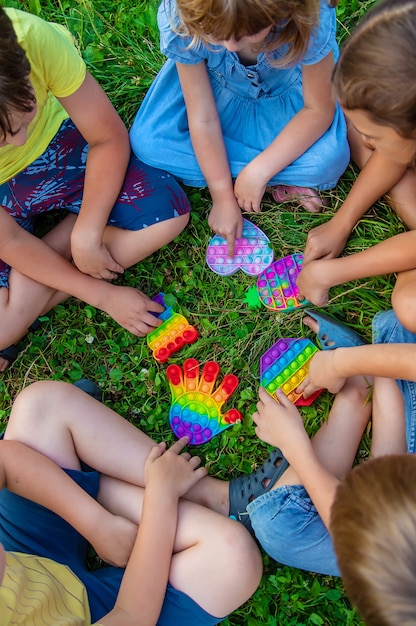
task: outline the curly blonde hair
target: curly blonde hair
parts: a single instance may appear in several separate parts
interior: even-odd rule
[[[281,64],[292,65],[301,59],[308,45],[313,28],[318,24],[320,4],[320,0],[176,0],[176,7],[181,24],[178,32],[191,36],[193,40],[191,45],[196,45],[201,42],[211,43],[254,35],[272,25],[271,33],[266,41],[258,45],[258,51],[270,52],[286,44],[290,45],[289,50]],[[329,0],[329,6],[335,6],[339,0]]]

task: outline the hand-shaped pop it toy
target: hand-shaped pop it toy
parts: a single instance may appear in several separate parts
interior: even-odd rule
[[[271,265],[258,277],[257,284],[257,288],[261,302],[269,309],[276,311],[288,311],[310,304],[307,300],[299,300],[299,291],[296,285],[297,278],[302,266],[303,260],[303,255],[299,253],[287,256],[275,262]]]
[[[270,246],[270,241],[264,233],[258,227],[247,220],[243,218],[243,224],[242,237],[235,240],[235,249],[234,258],[228,258],[228,252],[227,241],[219,235],[215,235],[210,241],[207,249],[206,258],[208,266],[216,273],[220,275],[230,275],[236,272],[240,269],[245,273],[251,276],[257,276],[271,264],[273,260],[273,251]]]
[[[280,387],[291,401],[298,406],[306,406],[312,403],[323,390],[319,390],[306,400],[300,395],[295,393],[295,390],[306,377],[309,370],[309,361],[318,349],[309,339],[303,338],[299,339],[293,338],[286,338],[278,341],[266,352],[262,356],[260,362],[260,383],[273,398],[276,390]]]
[[[171,355],[186,344],[190,344],[196,341],[198,337],[198,332],[195,327],[191,326],[184,316],[173,312],[172,307],[166,306],[163,293],[160,293],[153,299],[167,308],[157,316],[165,321],[160,326],[147,335],[147,342],[153,353],[154,358],[161,363],[166,362]]]
[[[221,415],[221,408],[224,403],[232,394],[238,386],[238,379],[235,375],[227,374],[218,388],[213,390],[220,370],[218,363],[210,362],[205,364],[200,378],[199,375],[199,362],[194,359],[188,359],[184,362],[183,369],[175,364],[168,366],[166,371],[172,396],[172,403],[169,416],[171,428],[178,438],[185,436],[190,437],[190,443],[195,445],[204,443],[233,424],[241,422],[241,414],[237,409],[232,409]]]

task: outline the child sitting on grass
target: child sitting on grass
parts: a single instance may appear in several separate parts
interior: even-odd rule
[[[333,188],[347,166],[349,158],[345,119],[332,94],[331,75],[337,55],[335,0],[306,0],[302,2],[275,0],[162,0],[158,15],[162,51],[168,58],[152,85],[138,112],[130,133],[133,150],[138,157],[151,165],[165,169],[187,185],[209,188],[213,205],[207,222],[213,230],[227,239],[229,256],[233,257],[235,237],[241,237],[242,223],[241,211],[260,211],[263,195],[269,185],[277,203],[296,199],[307,211],[319,211],[323,203],[318,191]]]
[[[113,285],[107,282],[173,239],[188,224],[189,204],[183,190],[169,174],[146,166],[131,155],[127,130],[105,94],[86,69],[69,33],[63,26],[48,23],[33,15],[14,9],[0,7],[0,315],[0,372],[18,356],[15,342],[20,340],[37,317],[47,312],[71,294],[106,312],[121,325],[136,335],[143,336],[161,322],[151,312],[161,312],[162,307],[136,289]],[[70,213],[40,240],[32,235],[34,217],[52,209],[67,209]]]
[[[415,351],[416,336],[402,326],[393,311],[376,314],[373,323],[374,345],[362,345],[336,348],[319,352],[312,358],[308,377],[297,390],[307,398],[318,389],[325,388],[337,394],[329,416],[312,439],[308,437],[298,410],[283,393],[278,393],[276,402],[263,388],[259,394],[260,400],[253,418],[259,438],[278,448],[271,453],[277,467],[268,462],[252,476],[239,477],[230,483],[230,509],[244,524],[248,516],[258,540],[266,551],[280,563],[331,575],[340,575],[337,556],[329,531],[332,505],[340,482],[352,467],[359,442],[370,416],[371,404],[367,399],[371,377],[374,377],[372,400],[372,432],[371,455],[377,457],[394,454],[416,453],[416,371]],[[320,330],[312,314],[304,320],[316,333]],[[339,329],[339,324],[331,327],[327,321],[328,338],[335,337],[334,328]],[[389,532],[396,537],[400,535],[400,526],[396,531],[391,523]],[[342,533],[342,518],[338,515],[337,522]],[[384,514],[381,506],[378,512],[384,523]],[[365,496],[371,498],[371,486]],[[406,623],[399,620],[390,624]],[[238,486],[242,494],[235,493]],[[379,567],[383,567],[381,555]],[[361,515],[366,516],[365,507]]]
[[[303,268],[297,282],[301,294],[317,306],[326,305],[330,287],[355,279],[397,272],[398,276],[392,297],[392,305],[400,321],[412,332],[416,332],[416,300],[414,296],[416,284],[416,213],[414,207],[416,196],[416,176],[414,169],[416,154],[416,78],[415,74],[416,60],[416,0],[384,0],[369,11],[343,47],[333,77],[336,94],[349,120],[352,156],[363,169],[344,204],[330,221],[311,231],[308,237]],[[397,235],[362,252],[341,258],[336,258],[342,251],[355,224],[369,207],[385,192],[388,192],[399,215],[412,231]]]
[[[196,626],[216,624],[250,597],[259,583],[262,572],[261,556],[252,538],[240,524],[180,497],[196,486],[207,472],[199,467],[200,459],[182,451],[187,438],[179,440],[167,451],[165,444],[157,445],[130,423],[74,386],[55,381],[42,381],[29,386],[15,400],[4,438],[0,444],[0,542],[4,547],[0,554],[0,624],[30,623],[36,625],[66,623],[129,626],[182,626],[187,623]],[[87,566],[87,539],[94,546],[98,554],[114,566],[91,570]]]

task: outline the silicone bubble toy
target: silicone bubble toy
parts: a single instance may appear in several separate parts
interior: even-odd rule
[[[302,300],[299,299],[299,292],[296,285],[296,281],[302,267],[303,257],[302,253],[296,253],[282,258],[271,265],[258,277],[257,284],[257,288],[261,302],[270,310],[279,311],[289,311],[310,304],[306,299]]]
[[[273,251],[270,246],[270,241],[260,228],[243,218],[243,224],[242,237],[235,240],[235,249],[234,258],[229,258],[227,242],[222,236],[216,235],[210,240],[206,255],[207,264],[216,274],[227,276],[235,273],[240,269],[245,273],[251,276],[257,276],[271,264],[273,260]]]
[[[174,312],[170,306],[166,306],[165,301],[165,295],[162,292],[152,299],[166,307],[164,311],[156,316],[165,321],[160,326],[147,335],[147,342],[153,353],[154,358],[161,363],[165,363],[173,353],[179,350],[186,344],[190,344],[196,341],[198,337],[198,332],[195,327],[191,326],[184,316]]]
[[[260,360],[260,383],[272,397],[275,397],[275,393],[278,388],[281,388],[291,401],[298,406],[306,406],[312,403],[323,390],[319,390],[306,400],[300,395],[295,393],[295,390],[308,374],[310,358],[319,350],[309,339],[303,338],[298,339],[294,338],[282,338],[277,342],[266,352],[262,356]]]
[[[203,444],[233,424],[241,422],[242,416],[237,409],[229,409],[226,414],[221,414],[221,407],[232,394],[238,386],[238,378],[232,374],[227,374],[216,390],[214,388],[220,369],[219,365],[215,361],[207,362],[204,366],[200,377],[199,372],[199,362],[194,359],[188,359],[184,362],[183,369],[177,364],[168,365],[166,372],[172,396],[172,402],[169,417],[171,427],[174,433],[178,438],[188,436],[191,444],[196,445]]]

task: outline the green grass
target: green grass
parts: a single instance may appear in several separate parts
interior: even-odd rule
[[[265,456],[268,447],[256,439],[251,417],[255,407],[259,380],[259,357],[281,336],[311,336],[302,325],[302,311],[286,315],[269,313],[266,309],[250,310],[244,302],[246,292],[256,281],[239,273],[229,278],[218,277],[207,268],[205,261],[206,246],[212,234],[206,220],[210,205],[208,193],[190,189],[189,194],[193,208],[190,226],[171,244],[124,274],[122,283],[138,287],[150,295],[163,291],[174,295],[177,301],[176,309],[198,328],[200,337],[197,343],[182,350],[172,361],[180,363],[192,356],[203,362],[213,359],[219,362],[223,371],[236,373],[241,381],[231,404],[243,412],[243,423],[232,427],[199,450],[211,473],[225,479],[253,470]],[[71,299],[45,317],[42,328],[29,336],[19,359],[0,379],[1,420],[6,423],[14,397],[24,387],[35,380],[51,378],[73,381],[87,376],[98,382],[105,394],[105,402],[158,440],[174,440],[166,419],[171,402],[164,367],[154,361],[144,340],[133,337],[100,311]],[[155,2],[151,0],[119,0],[116,4],[99,0],[36,0],[17,2],[9,0],[0,4],[28,9],[47,19],[66,24],[76,37],[90,71],[99,80],[126,122],[130,124],[142,98],[163,61],[158,46]],[[361,623],[345,596],[339,579],[311,574],[277,564],[264,556],[265,572],[260,586],[253,598],[223,623],[228,626],[357,625]],[[270,238],[277,257],[303,249],[308,231],[331,217],[344,200],[356,176],[356,171],[349,167],[336,190],[328,194],[331,206],[319,215],[309,214],[291,205],[277,206],[266,196],[262,214],[251,217]],[[371,319],[378,310],[389,308],[394,277],[378,277],[334,288],[330,293],[329,311],[348,321],[370,340]],[[348,243],[346,253],[358,252],[402,230],[400,222],[384,203],[379,202],[357,225]],[[341,0],[338,8],[340,40],[349,34],[355,23],[373,3],[369,1]],[[332,398],[325,392],[313,406],[302,409],[308,433],[314,433],[328,413]],[[366,456],[369,442],[365,438],[359,456]]]

